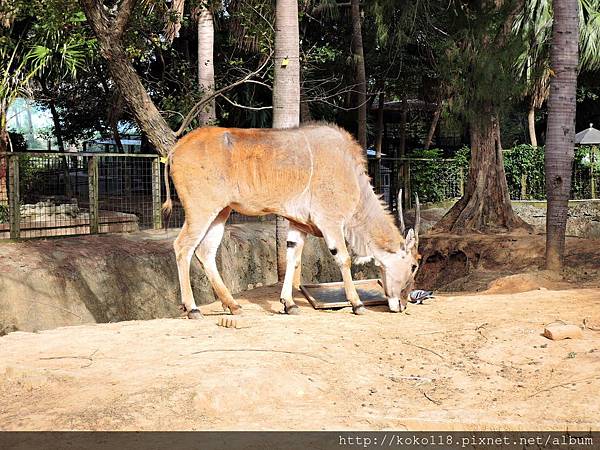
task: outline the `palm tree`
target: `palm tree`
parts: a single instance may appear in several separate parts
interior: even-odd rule
[[[565,233],[571,184],[571,171],[574,153],[576,98],[578,63],[579,6],[577,0],[554,0],[554,19],[551,50],[551,66],[554,75],[550,83],[550,93],[548,107],[547,133],[545,163],[547,199],[548,203],[546,226],[547,233],[546,244],[546,267],[551,270],[558,270],[562,268],[565,244]]]
[[[213,93],[215,88],[214,67],[214,32],[213,15],[211,9],[205,5],[198,6],[198,23],[197,27],[198,43],[198,75],[199,87],[204,95],[209,95]],[[215,121],[216,117],[215,106],[215,98],[208,102],[199,114],[198,118],[201,124],[209,124]]]
[[[355,68],[355,82],[357,86],[356,102],[357,110],[357,138],[361,148],[366,149],[367,143],[367,105],[366,96],[367,90],[365,64],[363,48],[363,43],[361,25],[361,17],[359,0],[351,0],[352,39],[353,57]]]
[[[287,128],[299,126],[300,114],[299,52],[298,0],[277,0],[276,5],[273,98],[273,128]],[[283,280],[285,271],[287,227],[285,219],[277,217],[276,228],[277,265],[278,280]]]
[[[528,125],[530,140],[533,147],[538,145],[535,127],[535,116],[536,112],[548,98],[551,74],[550,67],[550,45],[553,17],[551,0],[526,0],[524,9],[515,22],[513,32],[522,38],[526,45],[517,61],[517,67],[518,73],[525,85],[524,95],[527,100],[528,108]],[[600,67],[600,2],[596,0],[579,0],[579,32],[580,70],[593,70]]]

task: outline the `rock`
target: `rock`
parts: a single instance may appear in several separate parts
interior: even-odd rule
[[[546,326],[544,330],[544,336],[552,340],[575,339],[579,339],[583,337],[582,329],[579,326],[570,324],[562,324],[554,323]]]

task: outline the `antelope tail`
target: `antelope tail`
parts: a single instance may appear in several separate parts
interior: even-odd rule
[[[169,220],[172,210],[173,205],[171,197],[170,189],[169,176],[169,168],[170,158],[168,155],[165,163],[164,172],[164,178],[166,193],[166,199],[162,206],[162,212],[166,223],[165,227],[168,228],[168,224]]]

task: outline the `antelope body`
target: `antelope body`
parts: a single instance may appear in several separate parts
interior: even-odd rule
[[[291,314],[299,312],[292,298],[292,288],[300,284],[301,254],[307,232],[323,237],[341,271],[347,298],[356,314],[362,314],[365,310],[353,284],[350,271],[351,260],[346,244],[346,240],[358,256],[373,257],[381,267],[385,291],[391,311],[405,309],[418,265],[417,247],[418,225],[404,237],[373,191],[366,169],[366,163],[360,147],[348,133],[335,126],[314,124],[294,129],[232,129],[207,127],[195,130],[180,140],[170,154],[167,164],[185,212],[185,224],[174,243],[183,305],[190,318],[199,318],[201,314],[196,306],[190,285],[189,268],[194,252],[201,262],[212,285],[223,306],[235,314],[242,311],[222,281],[216,265],[215,257],[223,235],[225,223],[232,209],[249,216],[276,214],[287,218],[290,223],[287,242],[287,267],[281,297],[285,312]],[[171,193],[167,192],[166,211],[171,209]]]

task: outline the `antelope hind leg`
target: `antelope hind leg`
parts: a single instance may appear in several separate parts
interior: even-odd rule
[[[196,250],[196,255],[202,264],[208,278],[217,296],[221,301],[224,309],[228,309],[233,315],[241,314],[241,307],[234,299],[222,280],[216,264],[216,255],[224,233],[225,224],[231,211],[231,208],[224,208],[211,224],[209,229]]]
[[[178,269],[178,275],[180,286],[182,304],[190,319],[197,319],[203,316],[197,307],[194,299],[190,281],[190,263],[195,249],[206,233],[209,226],[216,214],[214,214],[204,221],[196,221],[192,223],[186,220],[178,236],[173,243]]]

